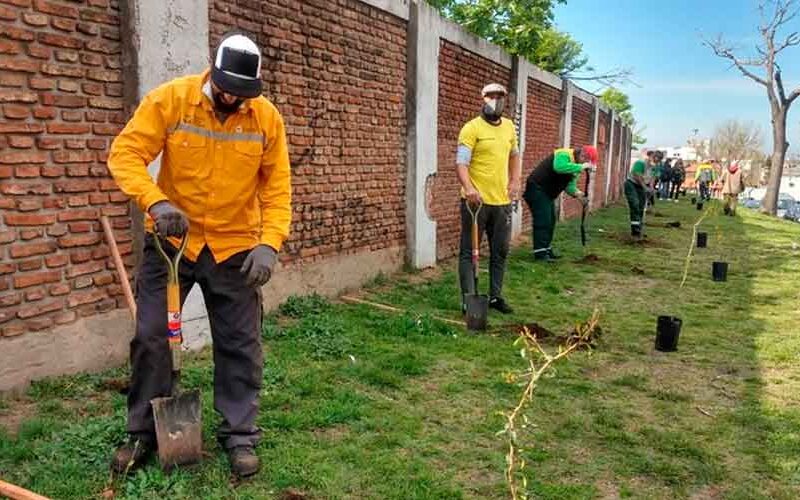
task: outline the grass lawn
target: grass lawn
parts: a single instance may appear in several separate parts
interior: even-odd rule
[[[693,223],[700,214],[685,200],[677,205],[660,203],[647,219],[657,225],[679,219],[683,228],[649,227],[647,246],[629,244],[625,208],[603,210],[590,218],[590,252],[600,257],[596,263],[574,263],[582,256],[576,220],[558,226],[556,244],[565,257],[555,265],[533,263],[527,243],[511,252],[506,281],[506,297],[516,310],[512,318],[492,316],[491,325],[534,322],[561,333],[600,307],[604,337],[597,351],[576,353],[541,382],[527,415],[535,425],[522,437],[531,497],[554,499],[601,498],[800,499],[800,300],[800,226],[742,210],[736,219],[713,214],[701,225],[709,234],[709,248],[696,250],[685,287],[679,288]],[[432,315],[458,319],[459,302],[453,262],[433,271],[378,278],[358,296],[416,311],[406,315],[315,299],[292,299],[264,324],[266,359],[260,425],[264,430],[261,475],[239,485],[231,481],[226,460],[212,436],[217,418],[212,409],[210,352],[204,351],[188,361],[185,385],[203,389],[206,459],[200,466],[164,476],[154,463],[126,480],[110,481],[107,464],[115,444],[124,437],[125,399],[106,383],[126,371],[39,381],[23,397],[0,400],[0,477],[54,498],[97,498],[110,488],[117,498],[196,498],[435,499],[505,499],[505,442],[495,434],[504,426],[499,412],[514,405],[522,389],[504,382],[504,373],[525,367],[511,331],[476,336],[432,319]],[[678,352],[666,354],[653,351],[656,315],[675,314],[684,320]],[[711,262],[721,258],[731,263],[727,283],[711,282]]]

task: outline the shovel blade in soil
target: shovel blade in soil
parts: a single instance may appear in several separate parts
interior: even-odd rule
[[[202,437],[200,391],[187,391],[172,397],[156,398],[151,401],[154,416],[159,460],[164,470],[168,471],[177,466],[195,464],[201,460],[202,452]]]
[[[473,331],[482,331],[486,330],[488,313],[488,297],[485,295],[468,295],[465,296],[466,314],[466,325],[468,330]]]

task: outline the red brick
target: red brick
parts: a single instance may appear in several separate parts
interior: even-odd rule
[[[53,160],[57,163],[81,163],[94,161],[94,153],[90,151],[81,152],[71,151],[57,151],[53,153]]]
[[[66,48],[79,49],[83,48],[83,43],[80,39],[68,36],[55,34],[52,33],[40,32],[37,37],[39,42],[48,45]]]
[[[81,53],[80,58],[81,63],[87,66],[101,66],[103,63],[103,56],[99,54],[89,53]]]
[[[87,110],[85,114],[85,120],[92,122],[105,122],[107,117],[107,112],[98,110]]]
[[[36,152],[9,152],[5,153],[0,153],[0,163],[5,164],[35,163],[43,163],[47,161],[47,157],[46,153]]]
[[[64,144],[67,149],[86,149],[86,140],[82,139],[65,139]]]
[[[37,11],[58,16],[76,19],[78,18],[78,11],[75,7],[70,7],[45,0],[34,0],[34,6]]]
[[[30,240],[42,237],[44,234],[44,230],[40,228],[38,229],[25,229],[20,231],[20,240]]]
[[[60,310],[63,308],[63,300],[59,299],[50,302],[21,307],[18,312],[18,318],[25,319]]]
[[[14,226],[48,225],[54,223],[56,218],[55,214],[6,214],[3,219],[7,225]]]
[[[86,77],[90,80],[105,82],[121,82],[121,76],[118,71],[112,71],[101,69],[87,69]]]
[[[0,277],[0,291],[5,291],[10,289],[10,278]]]
[[[65,283],[58,283],[49,287],[49,291],[50,295],[55,296],[60,296],[69,293],[71,289],[69,285]]]
[[[39,288],[29,291],[25,292],[25,301],[30,302],[37,301],[43,299],[45,296],[45,292],[44,288]]]
[[[83,114],[82,110],[61,110],[61,119],[66,122],[77,122],[82,120]],[[70,147],[67,145],[68,149]]]
[[[0,307],[7,307],[20,304],[22,299],[22,293],[12,293],[10,294],[0,295]]]
[[[11,166],[5,165],[0,165],[0,179],[13,177],[12,176],[13,174],[13,170]]]
[[[52,89],[56,86],[56,82],[54,79],[46,78],[41,78],[31,77],[29,82],[30,88],[37,90],[48,90]]]
[[[9,146],[13,148],[26,149],[33,148],[34,142],[33,138],[25,136],[8,136],[8,142]]]
[[[85,292],[73,292],[68,298],[68,306],[71,308],[86,304],[93,303],[100,301],[107,297],[106,291],[100,290],[92,290]],[[89,279],[90,283],[91,285],[91,279]]]
[[[92,234],[71,235],[63,236],[58,239],[58,244],[63,248],[68,248],[93,245],[99,242],[100,238],[99,234],[91,233]]]
[[[41,194],[49,194],[51,189],[48,184],[38,184],[16,183],[5,182],[0,184],[0,193],[10,195]]]
[[[61,271],[56,270],[54,271],[42,271],[34,273],[28,273],[14,277],[14,286],[18,289],[39,285],[45,283],[51,283],[60,281],[62,273]]]
[[[95,52],[106,54],[117,54],[121,52],[120,43],[101,40],[90,40],[85,43],[85,48],[90,51]]]
[[[43,206],[42,202],[40,198],[36,197],[37,198],[20,198],[16,200],[16,206],[17,210],[25,212],[30,211],[40,210]]]
[[[12,55],[19,54],[20,50],[19,44],[11,41],[5,40],[0,40],[0,54],[5,54]]]
[[[0,231],[0,244],[4,244],[6,243],[13,242],[16,238],[16,236],[15,231],[11,230],[8,230],[4,231]]]
[[[87,139],[87,146],[89,149],[100,150],[106,149],[108,145],[107,141],[104,139],[100,139],[97,138],[93,139]]]
[[[58,224],[54,224],[56,225],[50,226],[47,230],[47,234],[50,236],[62,236],[67,233],[67,229],[66,225]]]
[[[27,52],[30,57],[38,59],[50,59],[52,55],[52,50],[48,47],[44,47],[37,45],[28,45]]]
[[[13,21],[17,19],[17,14],[15,10],[6,7],[0,6],[0,19],[8,21]]]
[[[114,282],[114,276],[110,273],[104,273],[106,274],[99,275],[94,277],[94,284],[98,286],[102,286],[110,284]]]
[[[60,19],[56,18],[51,20],[51,25],[56,29],[67,32],[71,33],[77,30],[77,22],[73,20],[69,19]]]
[[[33,109],[34,118],[41,120],[50,120],[55,118],[57,114],[56,108],[50,107],[38,107]]]
[[[9,102],[33,103],[37,102],[37,95],[32,92],[12,90],[0,90],[0,102],[6,103]]]
[[[84,177],[89,175],[89,166],[86,164],[80,164],[78,165],[71,165],[67,166],[67,177]]]
[[[120,191],[114,191],[116,192],[109,193],[109,200],[113,203],[118,203],[125,202],[129,201],[129,199],[125,194]]]
[[[107,257],[111,254],[106,246],[99,246],[92,250],[92,258],[95,260],[108,258]]]
[[[90,107],[95,108],[115,110],[121,109],[123,108],[121,99],[114,98],[98,97],[89,97],[88,102]]]
[[[93,133],[97,135],[102,135],[115,136],[119,134],[122,130],[124,126],[112,124],[94,124],[92,127]]]
[[[118,16],[106,14],[102,12],[95,10],[90,10],[86,9],[81,12],[81,20],[117,26],[119,25],[120,21]]]
[[[74,93],[76,92],[81,88],[77,82],[66,80],[59,80],[57,87],[59,91],[60,90],[65,92]]]
[[[74,234],[79,233],[86,233],[91,232],[93,228],[93,224],[89,222],[85,221],[79,222],[68,223],[69,232]]]
[[[61,325],[68,324],[76,321],[77,317],[77,313],[74,311],[68,311],[57,314],[53,318],[53,320],[56,324]]]
[[[0,37],[11,38],[9,39],[24,41],[31,41],[35,39],[35,35],[33,32],[26,30],[12,27],[7,23],[2,23],[0,26]]]
[[[0,87],[22,87],[25,83],[26,79],[25,75],[14,73],[9,72],[0,74]]]
[[[2,336],[9,337],[17,336],[22,334],[26,332],[26,328],[21,325],[17,324],[11,324],[11,325],[4,327],[0,332]]]
[[[104,261],[90,261],[85,263],[77,265],[72,266],[67,269],[67,278],[74,278],[82,275],[89,274],[105,270],[106,267]]]
[[[80,66],[72,66],[60,65],[49,63],[41,63],[41,72],[46,75],[53,76],[64,76],[78,78],[83,77],[84,71]]]
[[[103,191],[115,191],[119,189],[116,183],[113,179],[101,179],[100,182],[100,190]]]
[[[4,310],[0,310],[0,324],[6,323],[12,319],[16,318],[17,310],[15,309],[8,309]],[[4,283],[1,280],[0,283]]]
[[[120,255],[127,255],[132,253],[132,243],[122,243],[118,245],[118,248]],[[126,235],[124,239],[129,241],[133,239],[130,235]],[[119,241],[123,239],[119,236],[118,232],[115,240]]]
[[[15,177],[20,178],[34,178],[40,176],[40,167],[37,165],[23,165],[15,167]]]
[[[5,274],[7,274],[15,272],[16,268],[16,264],[10,263],[0,263],[0,275]]]
[[[37,255],[47,254],[53,252],[56,248],[55,242],[51,241],[44,242],[15,245],[10,248],[10,256],[15,259]]]
[[[26,260],[18,262],[18,267],[19,271],[29,271],[41,269],[43,265],[43,258],[36,258],[34,259]]]
[[[80,207],[88,205],[89,201],[89,196],[86,194],[80,194],[82,195],[69,196],[67,199],[67,205],[70,207]],[[59,218],[64,217],[71,217],[77,215],[79,216],[79,219],[65,219],[68,220],[80,220],[80,218],[79,214],[87,211],[75,211],[59,214]],[[76,214],[74,215],[68,215],[70,214]],[[65,220],[64,218],[59,220]]]
[[[41,318],[35,318],[25,321],[25,329],[31,332],[35,332],[45,330],[52,328],[53,324],[52,319],[45,317]]]
[[[54,134],[70,134],[75,135],[88,133],[90,129],[89,130],[89,125],[83,124],[72,123],[68,124],[58,123],[47,123],[47,132]]]
[[[45,256],[45,263],[48,268],[55,268],[65,266],[68,262],[69,258],[67,254],[56,254],[52,255]]]
[[[47,106],[53,106],[69,108],[75,108],[84,107],[86,104],[86,98],[82,96],[43,93],[41,96],[41,103]]]
[[[42,14],[35,13],[29,12],[24,12],[22,16],[23,21],[27,24],[32,26],[39,27],[46,26],[48,22],[48,17]]]
[[[26,134],[24,133],[36,134],[44,131],[44,125],[37,123],[4,123],[0,122],[0,134],[15,133]]]
[[[41,172],[42,177],[52,178],[64,176],[65,168],[62,166],[51,165],[47,165],[42,167]]]
[[[92,260],[93,256],[92,257],[93,250],[87,249],[79,249],[71,251],[70,258],[73,264],[85,262]]]
[[[128,209],[127,205],[117,205],[119,206],[103,207],[102,206],[101,211],[102,215],[108,216],[110,217],[128,215]]]
[[[3,114],[6,118],[13,119],[23,119],[27,118],[30,114],[30,108],[25,106],[11,105],[7,104],[3,106]]]
[[[105,86],[106,90],[105,92],[107,96],[116,97],[121,97],[123,94],[123,88],[122,84],[118,83],[107,83]]]
[[[83,92],[88,95],[99,96],[103,94],[103,85],[98,83],[83,83],[82,88]]]

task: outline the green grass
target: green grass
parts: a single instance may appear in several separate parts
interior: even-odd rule
[[[576,221],[559,225],[556,244],[565,257],[554,266],[532,262],[526,242],[511,253],[504,292],[516,311],[511,317],[490,317],[490,326],[534,321],[562,333],[600,307],[604,337],[596,351],[576,353],[541,382],[527,416],[536,424],[521,436],[531,496],[544,499],[659,498],[793,499],[800,497],[800,350],[798,301],[800,268],[800,226],[742,210],[737,219],[713,215],[702,225],[709,233],[709,248],[695,251],[686,287],[678,289],[693,222],[700,214],[686,202],[655,207],[664,217],[649,216],[650,222],[682,221],[682,229],[648,227],[650,246],[627,244],[625,210],[619,206],[590,216],[590,251],[601,258],[594,264],[575,264],[582,255]],[[185,373],[185,385],[203,389],[205,448],[209,455],[201,465],[166,476],[153,464],[125,480],[109,480],[107,458],[124,434],[125,401],[106,381],[125,376],[125,370],[37,381],[23,397],[0,399],[0,477],[54,498],[95,498],[110,487],[119,499],[279,498],[288,488],[324,499],[504,499],[504,442],[495,435],[503,423],[498,413],[514,404],[521,388],[504,383],[504,373],[523,366],[511,334],[471,335],[434,317],[459,318],[459,303],[454,263],[446,263],[436,272],[412,272],[376,277],[362,293],[366,298],[414,311],[398,315],[360,306],[331,303],[319,297],[293,298],[265,320],[263,334],[266,354],[259,424],[265,433],[259,452],[265,468],[255,479],[239,484],[231,481],[226,460],[214,439],[211,356],[208,349],[190,358]],[[658,314],[680,315],[684,323],[678,352],[666,354],[653,351],[655,322]],[[731,262],[728,282],[711,282],[711,261],[721,258]]]

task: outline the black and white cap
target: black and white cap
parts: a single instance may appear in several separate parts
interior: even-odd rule
[[[223,39],[216,51],[215,59],[211,71],[211,80],[223,92],[243,98],[253,98],[259,96],[262,91],[262,84],[260,76],[261,60],[261,53],[256,44],[249,38],[240,34],[234,34]]]

